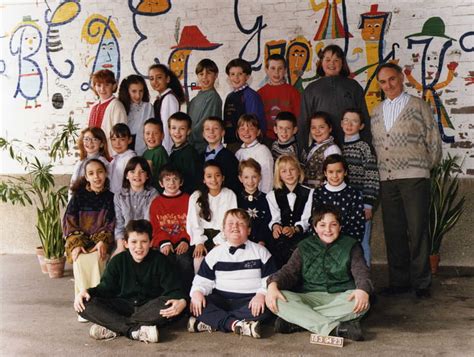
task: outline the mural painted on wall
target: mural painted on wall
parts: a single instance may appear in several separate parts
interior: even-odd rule
[[[448,63],[446,66],[448,72],[444,80],[440,82],[442,72],[445,66],[444,63],[446,52],[456,40],[446,35],[444,21],[439,17],[430,17],[423,25],[421,32],[408,35],[404,38],[408,39],[408,49],[412,49],[415,46],[419,45],[423,46],[421,61],[421,72],[419,81],[412,75],[413,66],[405,66],[404,72],[409,83],[422,93],[423,99],[430,103],[435,115],[442,140],[446,143],[454,143],[454,136],[446,135],[445,128],[455,129],[441,98],[442,92],[439,90],[446,87],[453,81],[458,63],[454,61]],[[430,46],[434,38],[445,39],[440,49]]]
[[[285,40],[275,40],[266,42],[265,47],[264,58],[265,62],[269,56],[273,54],[278,54],[286,58],[287,66],[287,77],[288,83],[295,87],[298,91],[302,92],[304,90],[303,83],[307,81],[312,81],[317,77],[305,78],[302,77],[305,72],[311,71],[312,65],[312,46],[310,41],[303,36],[298,36],[288,42]]]
[[[313,11],[318,12],[324,9],[324,12],[317,31],[313,39],[314,41],[318,41],[326,39],[333,39],[344,38],[344,53],[347,54],[349,38],[353,37],[349,30],[347,20],[346,5],[344,0],[324,0],[319,3],[315,0],[310,0]],[[339,5],[340,7],[340,13],[339,10]]]
[[[358,28],[361,29],[361,36],[365,43],[366,65],[352,73],[354,77],[362,73],[366,73],[367,83],[364,90],[367,107],[370,114],[374,107],[380,103],[381,99],[381,91],[375,77],[378,66],[383,64],[390,60],[395,63],[395,48],[400,46],[397,43],[393,44],[391,50],[388,54],[384,55],[384,50],[386,47],[385,37],[389,28],[392,14],[389,12],[378,11],[378,4],[371,4],[370,11],[360,15],[360,20]]]
[[[18,77],[16,89],[13,97],[15,98],[20,94],[25,100],[25,109],[28,109],[41,107],[37,100],[42,91],[43,83],[43,74],[35,57],[42,45],[42,36],[41,29],[38,24],[38,20],[33,20],[31,16],[24,16],[22,21],[13,29],[9,44],[10,51],[11,55],[17,57],[18,65]]]
[[[69,78],[73,74],[75,67],[71,59],[68,58],[64,59],[63,47],[60,35],[60,30],[59,28],[73,21],[79,14],[81,10],[81,6],[78,0],[67,0],[58,5],[53,12],[50,8],[47,1],[45,1],[47,8],[44,15],[45,22],[47,26],[46,41],[46,54],[49,65],[54,72],[61,78]],[[55,62],[59,62],[60,59],[66,64],[66,68],[62,70],[56,66]]]
[[[93,14],[88,17],[83,26],[82,29],[81,39],[92,45],[98,45],[95,56],[88,59],[88,65],[93,59],[91,74],[99,70],[105,69],[112,70],[118,83],[120,79],[120,49],[118,41],[120,35],[111,16],[107,17],[107,18],[99,14]],[[90,88],[90,79],[86,82],[82,83],[81,90],[86,91]]]
[[[0,75],[3,75],[5,73],[6,69],[6,63],[4,59],[0,59]],[[2,35],[4,36],[0,36],[0,40],[1,39],[7,38],[7,35]]]
[[[263,23],[263,16],[261,15],[256,17],[253,27],[246,29],[242,24],[239,15],[238,11],[239,5],[239,0],[234,0],[234,18],[239,31],[247,35],[251,35],[242,47],[239,53],[238,57],[245,60],[249,62],[253,71],[258,71],[262,68],[262,63],[259,63],[261,54],[261,38],[262,30],[268,26]],[[250,59],[246,57],[246,52],[250,43],[255,39],[256,53],[254,58]]]
[[[132,18],[133,23],[133,27],[139,38],[133,46],[131,53],[131,61],[133,69],[136,73],[144,77],[148,78],[148,76],[138,68],[138,65],[136,60],[137,52],[138,47],[144,43],[148,38],[140,29],[138,24],[138,20],[141,16],[145,16],[147,20],[152,17],[164,14],[168,12],[171,8],[171,0],[143,0],[139,1],[137,5],[135,5],[136,1],[132,0],[128,1],[129,8],[133,15]],[[160,63],[159,58],[154,58],[154,63]]]
[[[210,42],[202,33],[198,26],[191,25],[189,26],[184,26],[177,45],[171,47],[172,51],[169,56],[168,65],[171,71],[177,76],[180,81],[183,81],[183,85],[187,99],[189,96],[189,88],[193,89],[196,85],[192,83],[188,85],[188,63],[192,50],[207,51],[213,50],[223,45],[219,43]]]

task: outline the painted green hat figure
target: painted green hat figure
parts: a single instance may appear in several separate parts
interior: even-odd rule
[[[431,17],[423,23],[422,31],[418,33],[412,34],[405,37],[405,38],[425,36],[430,37],[440,37],[456,41],[456,40],[450,37],[445,34],[445,24],[443,20],[439,17]]]

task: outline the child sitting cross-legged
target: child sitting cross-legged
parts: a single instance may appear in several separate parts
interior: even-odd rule
[[[265,309],[266,280],[275,270],[273,259],[267,249],[261,245],[248,240],[250,229],[250,218],[247,212],[241,209],[231,209],[225,213],[223,224],[226,241],[209,252],[194,279],[190,294],[191,298],[191,310],[193,315],[188,322],[188,331],[195,332],[218,330],[224,332],[230,332],[259,339],[261,335],[261,327],[260,322],[269,317],[269,311]]]
[[[363,340],[363,334],[358,320],[369,310],[369,295],[373,290],[369,269],[365,263],[363,253],[359,243],[353,238],[340,234],[341,227],[339,211],[332,206],[321,205],[315,210],[312,217],[313,225],[316,235],[311,236],[300,242],[287,264],[268,278],[268,291],[266,297],[266,306],[279,317],[275,320],[275,332],[284,333],[290,333],[300,331],[304,329],[325,336],[331,335],[356,340]],[[298,293],[289,291],[297,286],[298,282],[302,282],[302,292]]]
[[[89,335],[96,340],[115,338],[119,335],[123,335],[131,339],[146,342],[158,343],[158,328],[172,322],[186,308],[186,301],[180,287],[179,279],[172,265],[167,258],[158,252],[151,249],[152,225],[146,220],[131,220],[126,227],[125,243],[127,250],[113,257],[107,266],[100,282],[96,287],[81,291],[76,297],[74,304],[75,310],[84,318],[94,323],[90,328]]]

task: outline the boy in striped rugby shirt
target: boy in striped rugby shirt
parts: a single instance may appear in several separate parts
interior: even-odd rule
[[[250,218],[246,211],[241,209],[231,209],[224,215],[224,234],[226,238],[226,242],[212,249],[207,255],[194,279],[190,294],[191,298],[191,310],[193,314],[188,323],[188,331],[197,332],[218,330],[224,332],[229,332],[260,339],[261,329],[260,322],[270,316],[270,312],[265,308],[266,283],[267,277],[276,271],[273,259],[267,249],[261,245],[248,240],[250,232]]]

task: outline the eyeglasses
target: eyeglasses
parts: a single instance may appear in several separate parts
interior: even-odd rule
[[[97,138],[93,137],[85,137],[83,140],[83,142],[88,143],[99,143],[101,140]]]

